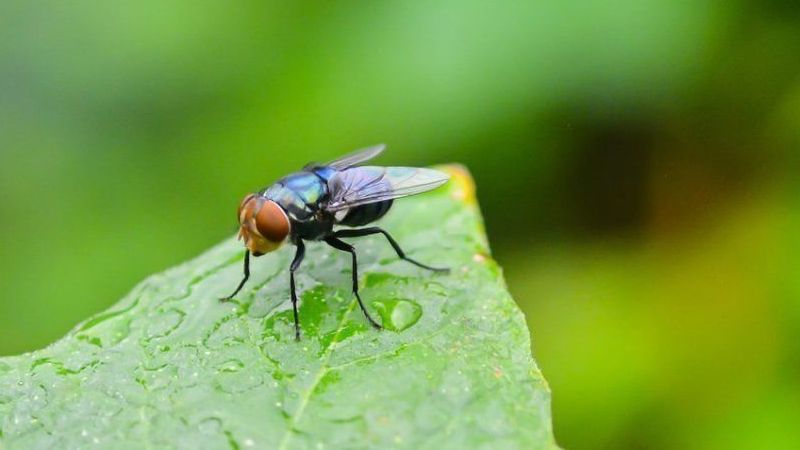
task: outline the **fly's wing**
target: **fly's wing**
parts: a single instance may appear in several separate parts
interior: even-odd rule
[[[355,151],[328,163],[324,165],[338,170],[344,170],[369,160],[377,156],[383,152],[386,147],[386,144],[379,144],[374,146],[358,150]]]
[[[366,166],[349,169],[339,172],[332,176],[328,182],[330,199],[324,209],[330,212],[335,212],[357,206],[416,194],[431,190],[445,183],[450,178],[447,174],[431,169],[407,167],[388,167]]]

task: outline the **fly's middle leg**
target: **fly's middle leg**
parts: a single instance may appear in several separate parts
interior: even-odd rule
[[[297,248],[295,256],[290,267],[290,290],[293,309],[293,313],[295,333],[295,339],[300,341],[300,331],[299,318],[297,306],[297,299],[295,279],[295,272],[299,267],[303,260],[305,253],[305,247],[303,241],[298,239],[296,244]]]

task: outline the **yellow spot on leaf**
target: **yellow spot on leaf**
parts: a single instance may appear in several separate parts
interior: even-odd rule
[[[437,167],[437,169],[441,170],[451,176],[450,185],[450,195],[457,200],[470,205],[475,205],[477,202],[475,194],[475,186],[474,181],[470,173],[464,166],[456,164],[450,164]]]

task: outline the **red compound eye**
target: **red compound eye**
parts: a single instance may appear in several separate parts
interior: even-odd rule
[[[275,203],[271,201],[266,201],[256,215],[255,220],[258,231],[263,237],[269,241],[276,243],[284,241],[290,233],[290,222],[285,212]]]

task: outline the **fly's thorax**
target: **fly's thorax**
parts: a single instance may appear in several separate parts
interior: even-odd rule
[[[251,251],[254,256],[259,256],[277,249],[285,242],[291,231],[291,223],[285,211],[275,202],[256,194],[249,194],[240,204],[238,215],[240,226],[239,238],[244,240],[245,246]]]
[[[305,221],[312,220],[320,205],[327,195],[327,184],[318,176],[311,172],[304,171],[291,174],[282,178],[262,192],[262,196],[279,204],[293,221]]]
[[[283,178],[259,193],[263,198],[273,201],[285,211],[291,223],[291,239],[298,238],[306,240],[319,240],[332,230],[334,220],[332,215],[325,212],[322,205],[327,195],[327,186],[320,177],[310,172],[302,172],[293,174]]]

